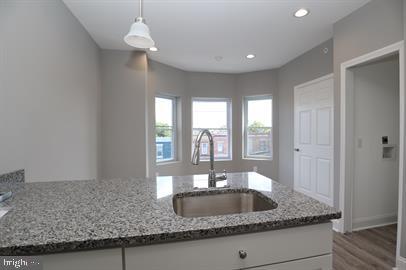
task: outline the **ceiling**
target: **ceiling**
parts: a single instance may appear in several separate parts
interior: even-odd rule
[[[334,23],[362,6],[370,0],[183,0],[144,0],[144,14],[159,51],[155,52],[148,52],[151,59],[185,70],[194,71],[232,73],[240,73],[279,67],[312,48],[332,37]],[[133,50],[123,40],[139,11],[137,0],[63,0],[68,7],[102,49],[127,50]],[[310,15],[299,19],[294,17],[293,13],[302,6],[310,10]],[[250,53],[255,54],[256,58],[249,60],[244,57]]]

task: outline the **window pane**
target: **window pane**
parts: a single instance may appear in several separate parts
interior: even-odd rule
[[[161,98],[157,97],[155,100],[156,116],[156,125],[162,124],[165,125],[172,126],[173,122],[173,100],[171,99],[165,98]]]
[[[228,146],[230,141],[229,133],[227,129],[215,129],[207,128],[211,133],[213,137],[214,143],[214,154],[215,158],[220,159],[228,159],[230,158]],[[200,154],[201,160],[209,160],[210,155],[209,150],[209,141],[207,137],[208,136],[204,136],[201,141],[201,145]],[[201,129],[200,128],[196,129],[193,129],[193,144],[192,148],[194,148],[194,142],[197,136]]]
[[[175,145],[174,141],[175,137],[174,130],[176,130],[173,115],[174,115],[173,111],[175,103],[175,100],[171,98],[166,98],[156,97],[155,102],[155,118],[156,148],[156,161],[158,162],[174,160],[175,156]]]
[[[229,101],[225,100],[193,100],[193,126],[192,151],[193,149],[196,138],[200,130],[207,129],[211,132],[214,142],[214,155],[216,159],[231,159],[231,150],[229,146],[231,141],[230,134],[232,133],[229,129],[229,116],[228,112],[231,105]],[[209,160],[210,151],[209,148],[209,142],[206,136],[203,136],[201,143],[201,147],[200,156],[201,160]]]
[[[245,155],[248,157],[253,157],[272,158],[272,98],[262,98],[256,99],[250,98],[246,100],[246,119],[245,144]]]
[[[259,100],[249,100],[247,101],[248,105],[248,125],[252,125],[256,122],[268,127],[272,127],[272,100],[270,99],[261,99]]]
[[[200,129],[209,128],[227,128],[227,101],[193,101],[193,128],[202,128]]]

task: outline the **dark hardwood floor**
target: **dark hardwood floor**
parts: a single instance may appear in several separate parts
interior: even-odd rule
[[[397,226],[395,225],[386,226],[359,231],[344,235],[334,232],[333,257],[333,270],[392,270],[396,263],[396,246]]]

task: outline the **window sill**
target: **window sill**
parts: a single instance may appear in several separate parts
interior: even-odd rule
[[[177,164],[182,162],[179,160],[169,160],[171,161],[166,161],[156,162],[157,167],[158,166],[165,165]]]
[[[219,160],[215,160],[213,161],[217,163],[220,162],[228,162],[233,160],[231,159],[223,159]],[[209,160],[200,160],[201,163],[206,163],[207,161],[207,163],[211,161]]]
[[[273,161],[273,157],[268,158],[262,157],[244,157],[241,159],[245,160],[256,161]]]

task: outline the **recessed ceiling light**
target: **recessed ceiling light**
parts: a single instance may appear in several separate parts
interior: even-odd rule
[[[252,59],[255,58],[255,55],[253,54],[249,54],[245,57],[248,59]]]
[[[305,16],[309,14],[309,11],[307,9],[303,8],[302,8],[298,10],[294,13],[294,15],[295,17],[300,18]]]
[[[158,48],[156,47],[152,47],[148,49],[153,52],[159,51],[158,50]]]

